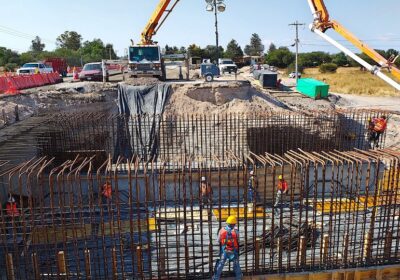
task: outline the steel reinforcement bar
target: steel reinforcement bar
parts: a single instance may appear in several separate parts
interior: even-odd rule
[[[189,155],[169,163],[152,161],[145,164],[136,156],[129,159],[118,157],[114,162],[111,155],[95,169],[96,157],[79,156],[55,166],[53,158],[35,158],[1,172],[0,180],[3,190],[15,199],[17,207],[6,207],[0,214],[0,274],[12,279],[210,279],[220,252],[217,235],[229,215],[237,215],[240,247],[239,257],[242,270],[247,276],[263,274],[326,270],[394,264],[399,263],[399,229],[400,199],[399,195],[400,153],[392,150],[307,152],[302,150],[288,151],[282,155],[265,153],[261,154],[251,153],[245,158],[227,149],[223,156],[213,156],[212,164],[207,160],[193,162]],[[288,194],[278,201],[277,190],[278,178],[281,174],[289,186]],[[200,178],[205,177],[213,191],[205,200],[200,191]],[[251,196],[248,187],[250,170],[255,172],[256,196]],[[229,275],[230,266],[227,264],[224,274]]]

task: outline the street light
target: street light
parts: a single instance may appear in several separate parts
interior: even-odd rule
[[[219,41],[218,22],[218,12],[223,12],[226,10],[226,6],[224,2],[226,0],[205,0],[207,4],[206,9],[206,11],[210,12],[214,12],[215,16],[216,42],[217,56],[217,64],[219,64]]]

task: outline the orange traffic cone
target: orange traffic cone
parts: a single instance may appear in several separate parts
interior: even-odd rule
[[[5,94],[19,94],[20,92],[15,86],[13,82],[12,82],[10,78],[7,79],[7,84],[8,88],[5,92]]]

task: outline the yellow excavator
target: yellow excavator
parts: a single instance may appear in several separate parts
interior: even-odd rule
[[[369,46],[365,44],[338,22],[330,19],[330,16],[323,0],[307,0],[315,20],[310,26],[311,30],[352,58],[359,63],[373,74],[377,76],[398,90],[400,90],[400,84],[382,72],[384,68],[400,81],[400,70],[395,67],[395,63],[399,56],[386,59]],[[129,62],[131,71],[133,76],[153,76],[165,79],[165,69],[160,48],[153,40],[153,36],[155,35],[176,6],[180,0],[160,0],[158,5],[146,26],[141,35],[141,41],[138,45],[134,45],[129,48]],[[350,50],[326,34],[327,29],[333,29],[360,50],[375,61],[379,66],[373,66],[358,56]]]

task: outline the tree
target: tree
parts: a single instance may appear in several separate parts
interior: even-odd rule
[[[217,62],[218,59],[217,54],[217,49],[215,45],[209,45],[204,49],[203,50],[203,58],[207,58],[211,59],[212,62]],[[219,58],[225,57],[224,56],[224,48],[220,46],[219,47]]]
[[[9,63],[16,64],[20,65],[20,58],[17,52],[11,50],[4,47],[0,47],[0,66],[4,66]]]
[[[346,66],[348,66],[350,62],[349,61],[348,57],[342,52],[335,54],[332,56],[332,63],[336,64],[336,65],[341,67]]]
[[[263,44],[262,45],[262,41],[258,34],[254,33],[251,38],[250,40],[250,44],[245,46],[244,52],[248,55],[251,56],[261,56],[263,53],[265,48]]]
[[[64,33],[57,37],[56,41],[59,48],[63,48],[77,51],[82,45],[82,36],[76,32],[74,31],[65,31]]]
[[[281,47],[276,50],[268,53],[265,58],[265,61],[267,64],[281,68],[285,68],[287,67],[294,62],[295,58],[295,56],[288,48],[284,47]]]
[[[329,63],[333,60],[332,59],[331,55],[328,53],[317,51],[318,52],[303,53],[299,55],[299,63],[300,63],[305,67],[313,67],[318,66],[324,63]]]
[[[201,47],[200,47],[195,44],[193,44],[189,46],[187,50],[189,54],[190,57],[198,57],[203,58],[203,53],[204,55],[203,49],[202,51]]]
[[[82,55],[83,59],[85,63],[96,62],[100,61],[105,58],[107,58],[107,51],[102,40],[100,39],[95,39],[91,41],[85,41],[83,44],[82,49],[81,47],[80,52]]]
[[[105,58],[110,59],[108,58],[114,59],[114,60],[118,58],[115,51],[113,47],[113,44],[107,43],[105,47],[106,55],[106,56],[102,58]]]
[[[228,44],[224,56],[226,58],[236,59],[237,58],[243,57],[243,53],[242,49],[239,45],[236,40],[232,39]]]
[[[36,36],[34,40],[32,40],[31,50],[35,52],[41,52],[44,50],[45,46],[46,45],[41,42],[41,38],[38,36]]]
[[[273,43],[271,43],[268,50],[268,53],[271,52],[275,51],[277,48],[275,44]]]

